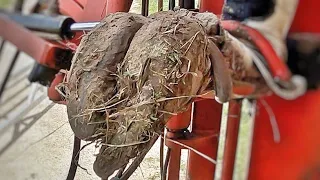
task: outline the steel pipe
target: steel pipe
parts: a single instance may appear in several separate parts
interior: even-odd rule
[[[70,26],[70,30],[74,32],[77,31],[89,31],[91,30],[101,22],[87,22],[85,23],[75,23]]]

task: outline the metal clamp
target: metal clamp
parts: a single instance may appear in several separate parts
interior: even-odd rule
[[[260,50],[258,52],[244,45],[243,44],[243,49],[249,54],[250,54],[254,62],[268,86],[274,93],[282,98],[287,100],[291,100],[295,99],[304,94],[307,90],[307,83],[306,79],[302,76],[298,75],[291,75],[291,73],[287,66],[281,58],[277,55],[275,51],[267,39],[261,34],[256,30],[246,26],[236,21],[231,21],[222,21],[222,25],[224,29],[228,30],[232,34],[244,38],[256,46]],[[266,64],[265,66],[264,61]]]

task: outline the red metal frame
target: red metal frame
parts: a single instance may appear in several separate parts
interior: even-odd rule
[[[261,33],[254,29],[244,25],[244,24],[239,23],[241,22],[226,20],[228,21],[222,21],[221,24],[223,28],[231,32],[237,32],[237,33],[241,32],[245,34],[246,35],[243,37],[247,37],[249,41],[251,41],[259,50],[267,62],[269,68],[274,78],[276,79],[276,78],[284,81],[288,81],[291,77],[291,73],[284,61],[277,54],[270,43],[269,42]]]
[[[270,106],[274,114],[279,127],[281,138],[280,143],[274,142],[272,129],[270,123],[270,115],[267,113],[266,108],[262,103],[258,103],[253,140],[249,178],[250,179],[268,180],[273,179],[313,179],[308,177],[312,177],[316,179],[320,179],[320,143],[319,139],[320,135],[320,90],[316,91],[309,91],[305,96],[293,101],[287,101],[275,96],[265,98],[266,103]]]
[[[274,95],[265,99],[267,103],[272,109],[279,126],[281,137],[281,143],[274,143],[272,131],[270,124],[270,116],[266,111],[265,107],[259,102],[257,108],[258,111],[255,119],[254,136],[251,153],[251,159],[249,173],[249,179],[255,180],[272,179],[286,180],[297,179],[320,179],[320,143],[319,139],[320,135],[320,113],[319,109],[320,105],[320,90],[315,91],[310,91],[304,96],[294,101],[286,101]],[[320,30],[320,24],[313,21],[311,17],[317,17],[318,11],[320,4],[319,0],[307,0],[300,1],[298,9],[290,31],[291,33],[300,32],[315,33],[319,34]],[[202,0],[202,11],[207,10],[214,12],[221,10],[222,6],[218,7],[215,5],[216,1],[206,0]],[[232,179],[231,165],[227,169],[223,169],[222,179]],[[269,43],[262,42],[257,44],[259,47],[267,50],[265,54],[271,53],[276,54],[270,50]],[[268,59],[281,64],[280,59],[274,56],[266,59]],[[274,73],[284,77],[289,77],[284,73],[275,73],[279,67],[274,66]],[[234,140],[236,135],[227,137],[226,142]],[[235,158],[231,157],[228,161],[232,162]],[[234,150],[231,150],[230,154],[234,154]],[[224,28],[228,28],[225,24]]]
[[[59,0],[59,7],[60,13],[71,17],[77,22],[99,21],[104,17],[105,17],[106,11],[107,0],[93,0],[95,1],[89,0],[76,0],[78,1],[72,0]]]
[[[222,9],[224,2],[224,0],[200,0],[200,12],[207,12],[205,11],[211,12],[218,15],[222,14]]]
[[[318,18],[319,12],[318,7],[320,7],[320,1],[316,0],[300,0],[299,6],[298,6],[296,14],[290,30],[291,33],[315,33],[319,34],[320,32],[320,27],[319,23],[315,23],[317,16]]]
[[[221,123],[222,111],[222,105],[217,103],[214,99],[206,99],[204,100],[198,101],[194,103],[194,110],[192,128],[192,133],[196,136],[203,136],[205,139],[200,139],[194,143],[198,145],[193,147],[194,148],[202,152],[207,155],[216,160],[217,158],[219,135]],[[213,179],[215,174],[215,170],[216,166],[207,160],[193,152],[189,150],[188,163],[188,169],[187,173],[190,180],[196,180]]]
[[[224,154],[222,164],[222,174],[221,176],[223,180],[232,180],[233,176],[235,160],[237,147],[238,139],[238,135],[240,124],[241,114],[242,100],[233,100],[229,102],[228,116],[227,120],[226,139],[225,143]]]
[[[169,130],[166,136],[167,139],[172,139],[205,154],[213,159],[217,159],[218,140],[220,129],[222,110],[222,105],[217,103],[214,99],[205,99],[194,102],[193,114],[191,114],[191,109],[188,111],[170,119],[166,126]],[[215,174],[215,165],[211,162],[205,159],[189,149],[187,175],[189,179],[194,180],[213,179]],[[171,149],[170,159],[168,167],[168,174],[167,179],[171,180],[175,180],[179,179],[181,149],[187,149],[186,147],[167,140],[166,143],[167,147]],[[185,137],[181,136],[182,131],[189,127],[191,125],[191,134]],[[191,122],[191,116],[193,116],[193,121]]]
[[[0,16],[0,25],[1,23],[0,33],[1,37],[15,45],[16,47],[24,52],[36,60],[41,64],[54,69],[59,69],[56,64],[55,52],[60,49],[67,49],[66,47],[57,44],[53,44],[49,42],[44,40],[25,28],[14,22],[4,16]]]

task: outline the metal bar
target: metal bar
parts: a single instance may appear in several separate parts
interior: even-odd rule
[[[247,149],[246,154],[244,154],[242,155],[246,158],[242,159],[241,158],[241,163],[242,167],[244,167],[243,171],[244,173],[242,178],[244,179],[248,179],[249,175],[250,164],[252,147],[253,141],[254,130],[255,124],[255,120],[257,109],[257,101],[255,100],[246,100],[247,104],[247,108],[249,109],[248,115],[249,113],[249,120],[248,118],[249,124],[247,140],[246,149]]]
[[[152,137],[145,148],[146,150],[142,153],[137,156],[126,170],[122,174],[119,180],[126,180],[130,178],[133,173],[134,173],[141,163],[146,155],[150,150],[156,141],[157,141],[158,137],[157,135],[156,135]]]
[[[43,33],[49,33],[58,35],[63,36],[68,35],[68,32],[73,31],[86,31],[90,30],[96,26],[100,22],[94,22],[76,23],[70,18],[65,16],[51,17],[43,15],[37,14],[28,15],[24,15],[16,13],[6,12],[1,11],[1,15],[5,16],[6,17],[24,27],[30,30]],[[149,4],[144,4],[147,5]]]
[[[183,8],[188,9],[195,9],[195,0],[183,0]]]
[[[141,14],[144,16],[148,16],[149,12],[149,0],[142,0],[142,5]]]
[[[75,136],[74,137],[73,151],[70,165],[68,173],[66,180],[74,180],[74,176],[75,177],[78,165],[78,163],[80,155],[81,140]]]
[[[175,6],[175,0],[169,0],[169,10],[173,10]]]
[[[220,131],[220,127],[222,114],[222,105],[217,103],[215,100],[207,99],[199,101],[194,103],[194,108],[192,128],[192,134],[196,136],[204,137],[208,136],[207,138],[203,139],[197,143],[196,149],[206,155],[213,159],[217,159],[218,143],[218,136]],[[215,174],[215,165],[211,162],[195,153],[189,150],[187,173],[190,180],[203,179],[213,179]]]
[[[16,51],[16,52],[7,71],[7,72],[2,82],[0,89],[0,101],[1,103],[1,98],[3,93],[5,89],[5,87],[8,81],[13,69],[20,54],[20,51]]]
[[[169,155],[166,158],[165,166],[164,168],[163,177],[164,179],[173,180],[178,180],[179,178],[180,166],[181,152],[181,148],[183,148],[176,145],[171,144],[167,141],[165,141],[169,151],[168,150]],[[177,139],[176,136],[178,137],[181,136],[181,132],[185,131],[190,125],[191,121],[191,108],[192,110],[191,105],[188,110],[184,112],[172,117],[166,124],[166,127],[168,131],[166,134],[166,138],[172,138]]]
[[[58,50],[63,50],[67,49],[64,46],[50,43],[39,37],[30,31],[24,28],[20,25],[4,16],[0,16],[0,35],[4,39],[10,42],[16,46],[20,50],[24,52],[36,60],[38,63],[54,69],[59,69],[56,63],[56,54]]]
[[[158,11],[163,11],[163,0],[158,0]]]
[[[165,180],[167,179],[167,175],[169,160],[171,153],[170,147],[169,149],[168,147],[167,151],[164,164],[163,169],[163,171],[161,175],[161,180]]]
[[[232,180],[233,176],[235,160],[237,148],[238,136],[239,128],[240,124],[241,114],[242,100],[233,100],[229,102],[229,108],[227,120],[226,138],[225,143],[224,154],[222,162],[223,163],[222,170],[222,179],[225,180]]]
[[[171,149],[170,152],[169,162],[167,172],[167,179],[170,180],[179,180],[180,167],[181,155],[181,149],[175,148],[173,149]]]
[[[180,8],[184,8],[184,0],[179,0],[179,4]]]
[[[272,46],[266,38],[258,31],[257,30],[244,25],[239,22],[235,21],[227,20],[221,23],[223,28],[227,30],[232,34],[234,34],[231,32],[239,32],[241,29],[241,32],[246,33],[249,40],[253,45],[255,45],[263,57],[267,64],[268,68],[271,73],[271,74],[274,79],[278,79],[284,81],[288,81],[291,77],[291,73],[287,65],[277,54]],[[261,71],[259,67],[257,68]]]
[[[4,40],[2,40],[0,46],[0,60],[1,62],[1,57],[2,51],[4,47],[6,41]]]
[[[89,31],[93,29],[93,28],[99,24],[99,22],[87,22],[85,23],[75,23],[70,26],[71,31]]]
[[[0,15],[6,17],[22,26],[23,26],[30,30],[48,33],[56,34],[64,38],[64,37],[71,38],[73,37],[73,35],[69,30],[70,25],[74,23],[75,22],[72,18],[65,16],[60,16],[52,17],[44,15],[39,14],[23,15],[19,13],[13,13],[4,11],[0,11]]]

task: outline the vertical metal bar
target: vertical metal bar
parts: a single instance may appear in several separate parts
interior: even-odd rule
[[[66,180],[74,180],[74,176],[75,177],[78,165],[79,158],[80,156],[81,140],[75,136],[74,137],[73,151],[72,155],[71,162],[68,173]]]
[[[173,10],[175,6],[175,0],[169,0],[169,10]]]
[[[180,8],[184,8],[184,0],[179,0],[179,4]]]
[[[168,168],[168,172],[167,179],[170,180],[179,180],[180,167],[181,155],[181,149],[177,148],[175,148],[170,150],[170,154]]]
[[[177,146],[168,146],[169,152],[169,163],[166,156],[166,160],[164,170],[164,175],[167,174],[167,177],[163,177],[163,178],[167,178],[169,180],[178,180],[179,178],[180,167],[181,153],[181,148]],[[191,120],[191,111],[192,113],[191,106],[190,106],[188,110],[173,117],[166,123],[166,127],[168,131],[166,135],[166,138],[171,138],[170,134],[172,135],[176,133],[170,133],[171,132],[177,132],[182,131],[188,128],[190,124]]]
[[[158,0],[158,11],[163,11],[163,0]]]
[[[5,87],[9,79],[13,69],[18,58],[20,53],[21,52],[17,50],[13,58],[5,76],[2,82],[0,89],[0,100],[1,102],[1,98],[5,89]]]
[[[183,0],[183,6],[180,5],[180,7],[182,7],[186,9],[195,9],[195,0]]]
[[[245,160],[242,160],[241,163],[245,168],[244,169],[244,177],[241,178],[246,179],[248,179],[249,175],[250,164],[252,147],[254,130],[255,120],[257,108],[256,107],[256,100],[252,100],[250,101],[248,100],[249,116],[249,120],[248,120],[250,124],[249,126],[248,133],[247,150],[245,156]]]
[[[222,164],[223,162],[222,169],[222,179],[225,180],[232,180],[234,169],[235,160],[237,147],[239,128],[240,124],[241,114],[242,100],[233,100],[229,102],[229,108],[227,120],[226,138],[225,143],[224,154]]]
[[[0,60],[1,62],[1,57],[2,51],[4,47],[6,41],[4,40],[3,39],[0,45]]]
[[[194,108],[192,128],[192,134],[199,135],[209,134],[217,137],[217,138],[205,144],[201,144],[201,146],[197,147],[197,150],[205,154],[214,159],[217,159],[218,143],[218,137],[220,130],[222,111],[222,105],[217,103],[215,100],[209,99],[198,101],[194,103]],[[201,179],[213,179],[215,172],[215,165],[210,162],[197,154],[193,152],[189,151],[188,161],[187,176],[190,180]]]
[[[168,147],[167,151],[164,164],[163,169],[163,171],[161,175],[161,177],[162,175],[161,180],[167,180],[167,175],[169,160],[171,153],[170,147],[169,149]]]
[[[144,16],[148,16],[149,12],[149,0],[142,0],[142,8],[141,12],[142,10],[141,14]]]

